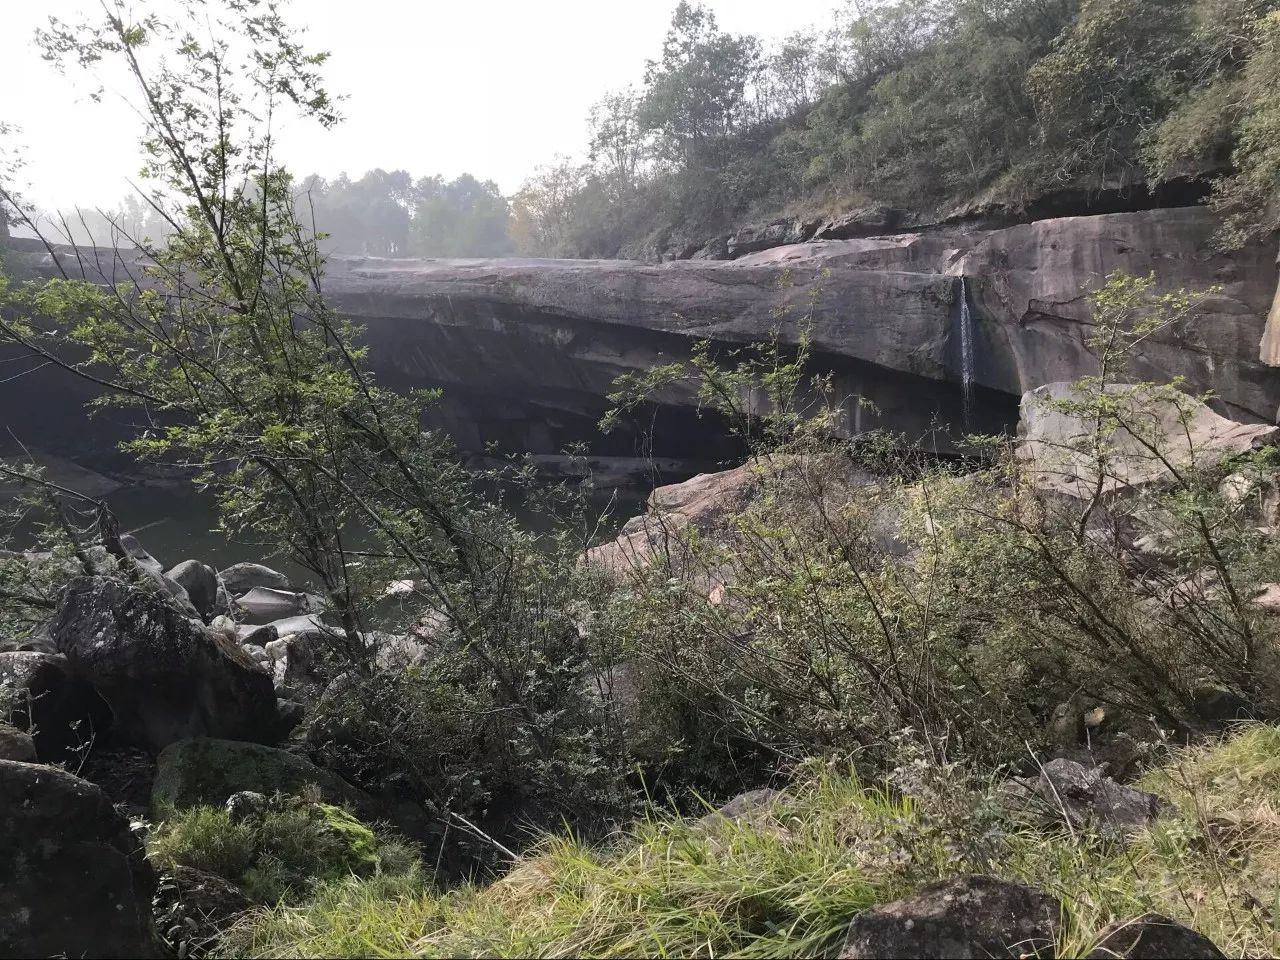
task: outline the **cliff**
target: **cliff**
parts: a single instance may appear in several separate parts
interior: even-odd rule
[[[1212,390],[1222,411],[1237,420],[1272,422],[1280,405],[1280,374],[1259,354],[1278,274],[1274,250],[1258,244],[1229,254],[1214,251],[1214,214],[1202,206],[1044,220],[990,230],[958,226],[843,240],[818,240],[768,248],[727,261],[689,260],[656,264],[617,260],[400,260],[333,258],[325,285],[339,311],[366,326],[372,364],[383,381],[398,386],[441,386],[448,399],[434,416],[466,449],[479,450],[492,440],[507,448],[551,454],[570,441],[591,438],[615,377],[686,356],[692,342],[703,337],[728,347],[778,337],[795,344],[802,327],[811,330],[815,369],[831,373],[839,395],[873,400],[878,413],[849,404],[848,433],[880,424],[920,433],[936,422],[970,429],[1007,427],[1016,420],[1017,398],[1028,389],[1094,372],[1094,360],[1084,345],[1092,326],[1087,291],[1113,272],[1155,276],[1161,290],[1213,290],[1189,323],[1144,342],[1137,373],[1156,380],[1184,376],[1190,390]],[[730,453],[714,426],[696,417],[696,396],[688,387],[669,389],[658,398],[660,455],[706,461]],[[52,411],[53,378],[41,372],[0,386],[0,401]],[[10,268],[20,274],[49,274],[50,256],[21,243],[9,253]],[[595,453],[634,456],[641,442],[631,435],[596,441]],[[969,384],[968,424],[962,391]]]

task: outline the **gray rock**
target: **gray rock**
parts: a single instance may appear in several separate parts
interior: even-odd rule
[[[198,958],[207,955],[208,948],[216,943],[223,930],[254,905],[236,885],[221,877],[186,866],[178,865],[164,871],[160,876],[154,905],[157,926],[173,952],[183,958]]]
[[[768,816],[770,812],[782,795],[779,791],[769,788],[759,788],[739,795],[716,810],[700,818],[698,824],[705,828],[715,828],[727,822],[732,823],[750,822]]]
[[[234,823],[240,823],[251,818],[260,817],[270,808],[270,802],[267,796],[258,792],[247,790],[243,790],[230,795],[227,799],[225,805],[229,819]]]
[[[0,724],[0,760],[6,760],[30,763],[35,763],[38,759],[35,743],[31,736],[27,733],[7,724]]]
[[[284,591],[261,587],[255,587],[245,594],[236,598],[236,605],[243,613],[247,622],[258,624],[267,624],[280,619],[321,612],[323,608],[323,601],[314,595]]]
[[[286,575],[260,564],[246,562],[233,565],[219,572],[219,576],[229,594],[238,596],[251,590],[257,586],[276,590],[292,590],[292,585]]]
[[[31,734],[38,757],[45,762],[57,763],[77,758],[81,751],[110,729],[113,722],[110,708],[89,683],[73,676],[68,659],[58,654],[19,651],[0,654],[0,722]]]
[[[0,760],[0,893],[0,955],[10,957],[32,956],[157,957],[165,955],[153,927],[151,909],[156,880],[139,841],[99,787],[53,767]]]
[[[1168,958],[1182,958],[1186,960],[1225,960],[1225,955],[1211,940],[1194,930],[1160,914],[1148,913],[1134,920],[1110,924],[1100,932],[1094,947],[1086,956],[1087,960],[1164,960]]]
[[[1038,778],[1017,779],[1016,784],[1029,796],[1038,800],[1040,809],[1051,818],[1065,818],[1074,827],[1095,829],[1100,835],[1114,839],[1124,839],[1144,830],[1162,815],[1172,810],[1172,805],[1161,797],[1123,785],[1104,775],[1102,771],[1065,758],[1058,758],[1044,765]]]
[[[238,641],[245,646],[265,647],[280,636],[278,627],[274,623],[265,625],[256,625],[242,624],[235,626]]]
[[[217,613],[218,592],[219,586],[218,575],[210,566],[195,560],[185,560],[164,574],[171,580],[182,587],[201,619],[208,623]]]
[[[145,572],[155,575],[163,575],[163,565],[147,551],[136,537],[131,534],[123,534],[120,538],[120,544],[128,554]]]
[[[279,725],[274,690],[269,676],[234,642],[186,618],[154,596],[114,580],[82,577],[68,584],[50,630],[76,677],[87,679],[110,705],[114,720],[113,733],[123,742],[157,751],[176,740],[212,735],[255,740],[272,738]]]
[[[345,806],[365,822],[387,821],[407,837],[417,841],[439,843],[441,828],[418,807],[373,796],[354,786],[335,773],[287,751],[246,742],[214,739],[196,739],[171,744],[158,756],[158,767],[152,793],[152,815],[162,817],[169,812],[197,806],[221,806],[232,794],[247,790],[271,797],[277,794],[297,796],[314,786],[324,802]]]
[[[1061,906],[1056,899],[1032,887],[987,876],[973,875],[929,886],[904,899],[865,910],[852,919],[840,957],[855,960],[905,958],[966,960],[973,958],[1052,956],[1060,923]]]

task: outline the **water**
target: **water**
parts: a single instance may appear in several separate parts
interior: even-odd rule
[[[139,486],[122,488],[107,495],[106,499],[119,521],[121,530],[134,534],[145,548],[167,568],[185,559],[195,558],[221,569],[241,561],[266,562],[300,584],[308,583],[310,575],[284,557],[268,558],[269,544],[233,541],[217,527],[217,506],[212,496],[184,486],[164,487]],[[637,484],[601,490],[591,498],[591,505],[598,509],[611,508],[610,516],[600,525],[596,540],[611,539],[629,518],[643,511],[649,486]],[[504,503],[525,527],[536,532],[547,532],[554,524],[553,518],[529,508],[517,490],[504,496]]]
[[[962,421],[965,431],[970,428],[972,415],[974,370],[973,341],[973,326],[967,292],[967,280],[962,274],[959,279],[961,358],[962,410]]]

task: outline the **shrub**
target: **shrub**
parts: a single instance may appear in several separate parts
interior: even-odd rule
[[[368,876],[382,869],[406,870],[405,848],[392,838],[381,838],[343,809],[327,804],[293,799],[276,801],[262,816],[232,823],[225,809],[199,806],[177,813],[158,828],[148,844],[150,857],[161,866],[184,866],[212,873],[239,884],[252,901],[267,904],[299,896],[316,883],[351,875]]]

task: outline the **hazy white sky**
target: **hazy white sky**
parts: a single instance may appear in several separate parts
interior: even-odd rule
[[[658,56],[675,0],[293,0],[292,19],[308,28],[311,47],[333,53],[326,71],[331,92],[346,94],[345,122],[331,132],[296,129],[285,132],[283,151],[286,163],[297,173],[358,173],[377,166],[453,176],[465,171],[496,180],[505,192],[512,192],[537,164],[583,149],[589,107],[604,91],[640,81],[645,59]],[[33,31],[52,15],[74,20],[79,12],[98,8],[97,0],[0,0],[0,119],[20,126],[29,195],[44,206],[113,205],[129,191],[125,181],[139,166],[137,119],[115,101],[97,104],[41,60],[32,43]],[[707,0],[723,28],[773,39],[809,25],[827,26],[839,0]]]

